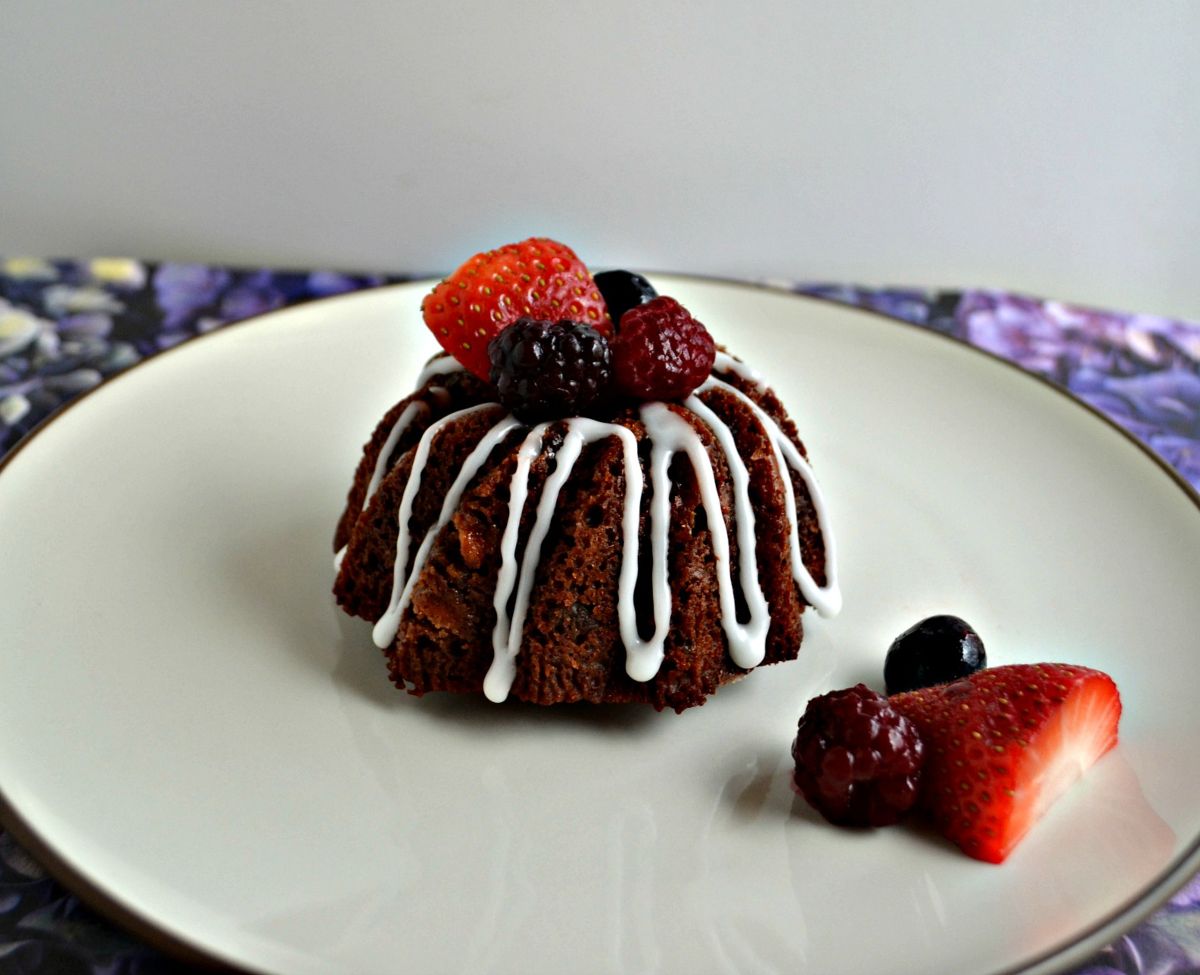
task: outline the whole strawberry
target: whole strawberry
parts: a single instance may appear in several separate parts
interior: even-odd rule
[[[891,707],[914,723],[926,747],[921,801],[941,831],[972,857],[995,863],[1003,861],[1031,827],[1070,784],[1116,744],[1121,705],[1117,687],[1109,676],[1093,669],[1062,664],[996,666],[951,683],[893,695],[888,699]]]
[[[605,304],[587,268],[568,246],[546,238],[532,238],[475,255],[433,289],[421,304],[423,319],[444,349],[473,374],[486,381],[489,373],[488,341],[520,317],[554,321],[566,319],[586,324],[606,335],[612,330]]]
[[[611,341],[613,357],[614,383],[618,392],[638,400],[680,400],[691,394],[710,374],[715,360],[716,346],[708,330],[672,297],[660,296],[627,310],[621,317],[616,337]]]

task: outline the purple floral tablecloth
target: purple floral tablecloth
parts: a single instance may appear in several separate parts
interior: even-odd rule
[[[76,260],[12,259],[0,262],[0,458],[59,406],[153,353],[241,318],[312,299],[404,280],[404,276],[349,275],[325,271],[286,271],[108,259]],[[996,291],[887,289],[772,282],[793,291],[870,309],[953,336],[999,355],[1057,383],[1107,415],[1153,449],[1200,490],[1200,325],[1148,315],[1108,312]],[[108,975],[181,971],[181,965],[94,914],[61,886],[11,836],[0,829],[0,974],[73,972]],[[1151,917],[1076,971],[1081,975],[1182,975],[1200,972],[1200,881],[1198,877]]]

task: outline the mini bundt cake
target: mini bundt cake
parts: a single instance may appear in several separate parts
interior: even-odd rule
[[[698,388],[675,401],[635,400],[620,394],[578,415],[532,419],[497,399],[497,385],[447,354],[428,362],[414,392],[384,415],[364,451],[335,534],[337,601],[346,612],[371,621],[394,683],[417,695],[442,689],[547,705],[565,702],[641,702],[682,711],[757,665],[793,659],[800,648],[805,607],[830,615],[840,607],[832,540],[821,496],[792,423],[772,391],[744,363],[714,349]]]

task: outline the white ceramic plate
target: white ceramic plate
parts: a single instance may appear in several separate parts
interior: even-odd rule
[[[392,690],[365,625],[341,619],[331,603],[330,537],[362,442],[436,346],[419,323],[420,284],[339,298],[280,312],[185,345],[101,388],[34,436],[0,473],[0,782],[10,823],[89,895],[165,936],[246,969],[285,972],[661,972],[980,973],[1061,968],[1112,939],[1196,870],[1200,825],[1199,608],[1200,512],[1195,498],[1126,436],[1045,384],[945,338],[852,310],[766,291],[687,279],[662,280],[716,335],[771,377],[798,423],[835,511],[845,592],[845,612],[832,622],[812,617],[800,661],[763,670],[683,715],[619,708],[538,709],[435,696],[418,700]],[[1126,703],[1120,746],[1056,807],[1002,867],[980,864],[916,827],[852,833],[824,825],[789,788],[789,743],[808,697],[862,680],[878,686],[887,643],[917,618],[948,610],[975,622],[995,663],[1064,659],[1105,669],[1117,679]]]

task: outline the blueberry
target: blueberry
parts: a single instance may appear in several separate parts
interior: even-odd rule
[[[622,315],[631,308],[647,302],[657,296],[657,290],[641,275],[624,270],[610,270],[595,275],[594,280],[607,306],[614,328],[618,326]]]
[[[986,652],[980,637],[970,625],[956,616],[939,615],[922,620],[895,639],[888,650],[884,668],[885,685],[889,695],[953,681],[986,668]]]

